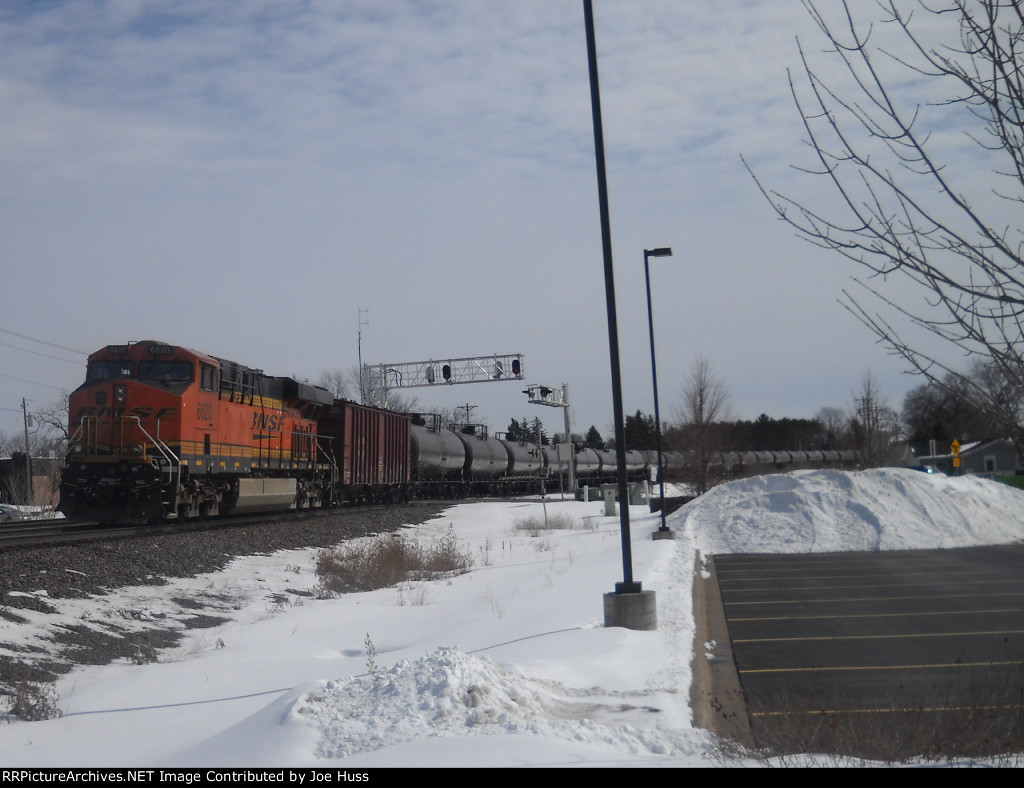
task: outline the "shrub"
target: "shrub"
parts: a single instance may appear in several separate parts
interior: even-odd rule
[[[539,536],[542,531],[549,530],[571,530],[581,527],[579,522],[570,516],[563,514],[553,514],[547,517],[535,515],[515,521],[514,530],[518,532],[524,532],[533,537]]]
[[[55,688],[49,684],[24,681],[17,684],[7,715],[26,721],[38,721],[58,718],[64,716],[57,706],[58,698]]]
[[[321,551],[317,558],[316,568],[322,596],[354,591],[364,591],[393,586],[412,580],[431,580],[469,571],[474,563],[472,553],[462,550],[460,541],[450,526],[446,534],[425,547],[403,535],[386,535],[358,543],[348,544]]]

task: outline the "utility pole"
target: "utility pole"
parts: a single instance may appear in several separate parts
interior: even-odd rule
[[[358,352],[359,374],[360,404],[365,404],[365,376],[363,366],[361,348],[361,343],[362,325],[369,325],[368,320],[364,322],[362,318],[363,314],[368,314],[369,309],[358,308]]]
[[[25,459],[25,466],[24,503],[31,506],[33,502],[33,490],[31,470],[31,464],[28,429],[30,422],[30,416],[27,411],[27,406],[26,401],[23,397],[22,403],[24,431]]]

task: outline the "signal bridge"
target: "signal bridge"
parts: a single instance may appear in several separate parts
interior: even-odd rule
[[[364,374],[373,385],[388,390],[401,388],[424,387],[444,384],[448,385],[523,379],[523,354],[506,354],[441,360],[434,360],[365,366]]]

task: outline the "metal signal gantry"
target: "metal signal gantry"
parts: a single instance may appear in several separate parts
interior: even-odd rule
[[[559,454],[559,463],[565,463],[567,467],[570,493],[574,495],[577,489],[572,451],[570,408],[568,385],[564,384],[560,387],[536,385],[528,385],[524,391],[528,396],[530,404],[536,404],[563,408],[566,443],[570,449],[570,455],[564,458]]]
[[[530,404],[535,404],[567,408],[569,407],[567,387],[560,387],[537,385],[530,385],[523,391],[528,395]]]
[[[458,384],[512,380],[522,380],[524,375],[523,354],[505,354],[452,359],[375,365],[363,367],[365,373],[374,386],[386,389],[425,387],[443,384]]]

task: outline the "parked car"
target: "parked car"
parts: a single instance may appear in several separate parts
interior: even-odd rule
[[[0,523],[5,523],[21,521],[23,518],[22,513],[18,510],[8,505],[0,504]]]

